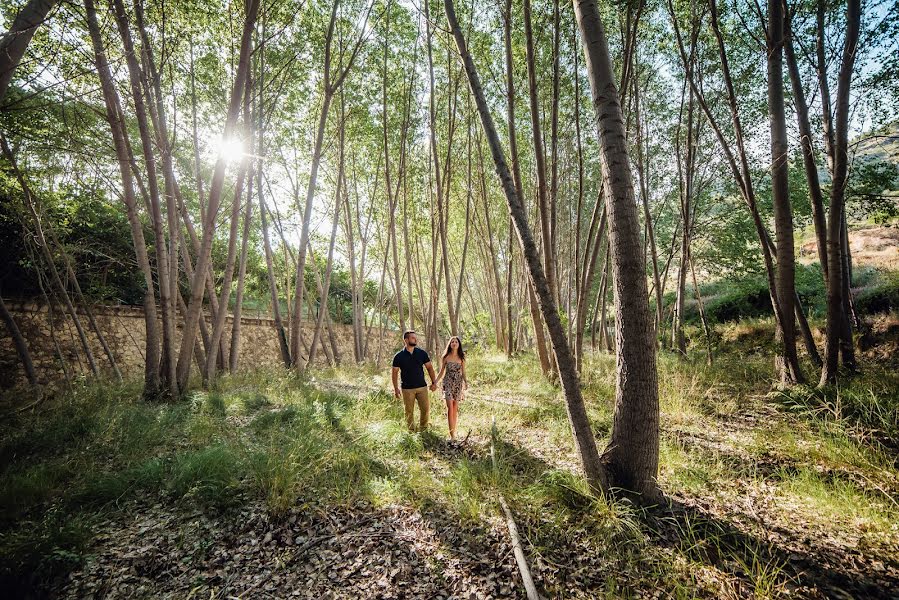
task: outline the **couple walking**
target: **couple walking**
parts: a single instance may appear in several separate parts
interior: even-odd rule
[[[404,347],[394,356],[392,366],[392,380],[395,398],[403,398],[406,423],[410,431],[414,431],[414,405],[418,404],[420,415],[419,430],[424,431],[428,428],[429,408],[429,391],[436,391],[439,383],[443,383],[443,396],[446,403],[450,438],[455,439],[459,405],[468,386],[465,364],[465,355],[459,336],[451,336],[441,359],[440,373],[436,375],[427,351],[417,347],[417,337],[415,332],[410,330],[403,333]],[[423,369],[427,369],[431,383],[430,388],[426,385]],[[400,376],[401,386],[397,383]]]

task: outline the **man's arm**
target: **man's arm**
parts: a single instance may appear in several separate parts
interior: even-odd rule
[[[398,383],[398,375],[400,370],[399,367],[392,367],[392,381],[394,390],[394,394],[396,398],[400,398],[401,392]]]
[[[425,364],[431,380],[430,390],[434,392],[437,388],[437,378],[431,362],[430,361]]]

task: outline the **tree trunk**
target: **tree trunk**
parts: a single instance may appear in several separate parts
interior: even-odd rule
[[[242,196],[249,165],[243,164],[240,169],[233,194],[231,214],[229,220],[229,232],[226,258],[219,300],[219,310],[214,319],[210,343],[212,348],[217,348],[224,335],[224,330],[233,280],[237,251],[237,245],[238,229]],[[205,366],[204,380],[207,384],[213,382],[216,376],[218,365],[215,353],[210,353],[207,357],[207,362]]]
[[[93,0],[85,0],[86,16],[94,53],[94,59],[103,92],[106,114],[110,127],[122,182],[122,196],[125,204],[138,266],[143,274],[145,287],[143,304],[145,320],[145,372],[144,395],[148,397],[156,396],[160,388],[159,373],[160,352],[155,293],[152,272],[134,191],[134,182],[131,169],[130,144],[122,117],[121,104],[107,60]]]
[[[457,20],[452,0],[444,0],[446,15],[464,65],[490,149],[521,244],[531,278],[532,287],[536,293],[543,316],[547,323],[565,395],[569,418],[582,466],[591,488],[598,492],[608,490],[606,474],[601,463],[581,392],[579,380],[574,363],[540,258],[528,224],[524,204],[519,196],[510,170],[507,164],[480,81]]]
[[[337,179],[334,200],[335,204],[331,228],[330,238],[324,278],[319,297],[319,305],[317,318],[310,348],[309,362],[311,362],[313,352],[319,340],[322,328],[329,311],[329,295],[333,264],[333,257],[336,239],[336,235],[341,213],[341,191],[344,175],[344,156],[345,116],[343,97],[341,93],[341,121],[338,133],[338,150],[339,154]]]
[[[241,315],[245,285],[247,261],[251,229],[253,198],[253,174],[251,170],[249,177],[245,207],[238,272],[237,288],[235,294],[235,302],[232,321],[231,342],[229,348],[229,371],[233,373],[237,370],[239,360],[241,340]],[[256,168],[261,168],[261,162]]]
[[[214,227],[224,186],[226,159],[220,155],[216,161],[208,196],[206,221],[203,228],[203,236],[195,267],[194,277],[191,282],[191,297],[184,320],[181,349],[178,358],[177,370],[179,389],[185,389],[189,379],[191,359],[199,321],[202,315],[204,289],[206,274],[210,261]],[[242,97],[250,69],[250,57],[254,30],[260,2],[256,0],[248,0],[241,42],[239,58],[224,128],[223,139],[231,139],[237,127]],[[226,306],[219,309],[226,310]]]
[[[554,299],[558,297],[556,286],[555,259],[553,255],[550,208],[547,196],[547,187],[544,148],[541,125],[536,73],[536,58],[533,37],[530,0],[524,0],[523,6],[526,42],[526,58],[528,74],[530,110],[537,182],[537,196],[543,257],[543,266]]]
[[[695,295],[697,300],[700,318],[703,328],[706,341],[707,359],[708,366],[713,366],[713,356],[712,349],[711,330],[705,315],[704,304],[697,280],[692,253],[689,256],[689,263]]]
[[[26,342],[12,315],[9,312],[0,294],[0,319],[2,319],[12,339],[27,379],[32,388],[37,389],[39,385],[33,362]]]
[[[394,210],[399,191],[400,181],[394,190],[392,182],[389,141],[389,121],[387,109],[387,87],[388,43],[390,28],[390,18],[393,2],[388,0],[386,9],[385,26],[383,46],[382,77],[382,135],[384,155],[386,195],[388,203],[389,233],[392,243],[392,257],[394,276],[395,299],[397,307],[397,319],[401,330],[405,330],[406,326],[402,296],[402,284],[398,258],[396,227],[396,215]]]
[[[358,364],[362,362],[363,356],[362,340],[363,336],[361,306],[361,296],[358,280],[362,278],[357,276],[354,231],[354,222],[348,193],[344,193],[345,223],[345,231],[347,243],[347,254],[349,262],[351,294],[351,302],[353,337],[354,360]],[[404,214],[404,235],[406,230],[405,213]]]
[[[509,134],[509,145],[511,160],[511,169],[517,197],[523,201],[524,196],[517,145],[515,106],[514,74],[512,56],[511,28],[512,6],[511,0],[506,0],[504,24],[504,35],[507,93],[507,115]],[[529,309],[533,323],[535,334],[535,343],[542,372],[546,377],[550,374],[552,367],[547,351],[544,336],[542,319],[535,295],[529,286],[527,297]],[[515,220],[510,216],[510,235]]]
[[[15,72],[36,30],[46,19],[51,9],[57,4],[57,0],[29,0],[25,6],[21,8],[12,23],[10,30],[0,37],[0,103],[2,103]]]
[[[617,351],[616,396],[611,440],[603,455],[609,484],[641,495],[644,501],[656,501],[660,495],[657,480],[659,453],[659,412],[655,341],[650,313],[640,230],[627,151],[624,125],[607,41],[595,0],[575,0],[575,10],[580,30],[596,113],[603,179],[608,211],[616,320],[616,347]]]
[[[847,27],[838,78],[837,98],[835,104],[832,160],[833,164],[831,194],[828,210],[827,247],[828,272],[827,291],[826,337],[824,363],[820,381],[821,386],[835,383],[838,377],[839,355],[842,346],[852,345],[851,335],[847,340],[845,328],[849,321],[844,305],[844,294],[848,286],[848,273],[844,272],[843,241],[842,243],[845,194],[848,171],[848,129],[850,89],[859,37],[861,10],[861,0],[848,0],[846,17]]]
[[[647,152],[644,159],[644,136],[643,123],[641,119],[640,104],[639,77],[635,76],[633,81],[635,117],[637,126],[637,171],[640,181],[640,192],[647,234],[647,239],[651,255],[656,306],[656,332],[657,338],[661,332],[663,320],[663,292],[660,280],[657,248],[655,239],[654,226],[649,203],[648,174],[648,165],[649,153]]]
[[[823,198],[814,151],[812,144],[812,134],[807,103],[793,44],[792,21],[789,7],[784,7],[785,24],[784,39],[784,50],[792,86],[793,98],[804,168],[809,191],[809,195],[816,238],[819,260],[826,284],[827,279],[826,240],[827,234]]]
[[[770,123],[772,196],[776,241],[777,293],[783,319],[781,323],[782,355],[779,360],[781,373],[781,384],[787,386],[805,381],[800,369],[796,347],[795,294],[795,265],[792,209],[789,195],[788,150],[783,83],[783,52],[784,24],[783,5],[780,0],[773,0],[768,3],[768,49],[767,56],[769,125]]]

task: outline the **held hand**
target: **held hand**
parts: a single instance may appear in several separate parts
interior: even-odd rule
[[[399,399],[401,396],[401,390],[398,388],[394,388],[394,394],[395,398]]]
[[[432,392],[437,390],[437,386],[436,383],[432,383],[429,388]]]

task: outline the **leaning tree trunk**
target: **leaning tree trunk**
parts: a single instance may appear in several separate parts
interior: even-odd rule
[[[511,24],[512,7],[511,0],[506,0],[504,26],[505,54],[507,94],[507,114],[509,134],[509,149],[512,162],[511,169],[516,192],[519,199],[523,199],[523,188],[518,157],[516,128],[514,76],[512,57]],[[530,288],[527,293],[528,305],[535,331],[535,343],[543,375],[549,375],[552,368],[546,348],[542,321],[536,299]],[[510,235],[511,237],[513,221],[510,221]],[[510,282],[507,287],[511,288]]]
[[[122,182],[122,196],[125,204],[138,266],[144,277],[145,293],[143,303],[145,319],[145,371],[144,396],[155,396],[160,388],[159,373],[160,351],[156,304],[152,272],[134,190],[134,181],[131,169],[130,144],[122,117],[121,102],[115,87],[114,82],[103,45],[100,29],[93,0],[85,0],[85,4],[88,27],[94,52],[94,60],[101,84],[107,116],[111,131]]]
[[[227,254],[219,300],[219,310],[215,317],[211,335],[210,348],[217,348],[224,336],[224,330],[232,286],[236,260],[239,217],[244,184],[247,177],[248,165],[243,164],[240,169],[233,194],[227,250]],[[215,353],[210,352],[207,357],[204,374],[204,382],[208,383],[214,381],[219,366]],[[246,93],[250,93],[249,88]]]
[[[12,170],[22,190],[25,205],[32,219],[34,228],[34,242],[38,247],[49,271],[51,276],[51,281],[64,305],[75,327],[91,371],[95,377],[99,374],[95,359],[80,319],[59,273],[49,246],[44,234],[40,216],[35,207],[35,200],[30,188],[22,172],[19,168],[5,135],[0,134],[3,154],[9,162]]]
[[[214,228],[224,187],[226,160],[220,156],[216,162],[208,195],[206,213],[201,244],[191,284],[191,295],[184,321],[181,346],[177,363],[178,389],[187,389],[196,334],[202,314],[202,307],[206,275],[210,262]],[[250,67],[251,43],[260,4],[259,0],[248,0],[245,20],[242,34],[239,58],[225,123],[223,137],[228,140],[234,133],[237,126],[243,94]],[[227,306],[221,306],[220,310],[225,311]]]
[[[19,64],[37,28],[43,23],[51,9],[57,4],[57,0],[30,0],[17,14],[9,31],[2,35],[0,39],[0,103],[4,98],[15,71]]]
[[[340,0],[334,0],[325,37],[322,89],[323,94],[312,158],[305,202],[303,209],[303,218],[298,253],[296,275],[296,287],[290,325],[290,345],[292,366],[302,368],[300,347],[302,339],[302,311],[307,253],[307,245],[309,238],[313,198],[317,187],[317,178],[321,160],[324,133],[327,123],[329,109],[335,93],[339,90],[351,69],[362,43],[365,37],[360,37],[349,56],[341,58],[336,76],[331,73],[331,46],[337,20],[338,7]],[[362,26],[365,31],[373,3],[369,8]]]
[[[657,480],[659,453],[659,414],[656,351],[652,318],[650,314],[641,236],[627,151],[625,132],[608,44],[595,0],[574,0],[597,119],[604,187],[607,200],[616,316],[617,377],[615,405],[611,440],[603,455],[609,485],[641,494],[646,501],[655,501],[660,495]]]
[[[444,0],[446,15],[467,74],[470,86],[507,202],[510,213],[514,221],[530,276],[533,289],[536,293],[542,314],[547,324],[560,373],[560,378],[565,396],[569,419],[580,459],[589,484],[597,492],[609,490],[605,471],[600,459],[582,395],[574,361],[564,331],[527,219],[526,210],[517,190],[489,109],[481,83],[457,20],[452,0]]]
[[[32,388],[37,389],[39,384],[33,362],[26,342],[12,315],[9,312],[0,294],[0,318],[4,323],[14,344],[20,359],[27,379]]]

